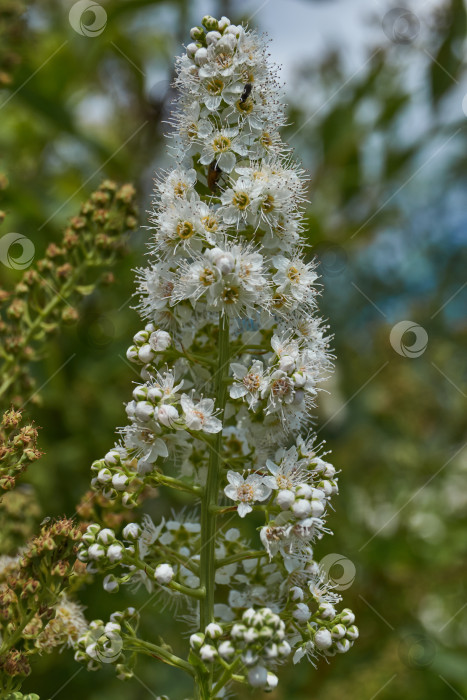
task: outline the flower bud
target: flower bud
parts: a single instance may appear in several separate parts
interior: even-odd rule
[[[332,628],[331,633],[332,638],[338,640],[345,636],[346,634],[346,627],[342,624],[337,624]]]
[[[141,527],[136,523],[132,522],[127,524],[124,528],[122,534],[124,539],[129,540],[137,540],[141,533]]]
[[[346,653],[351,648],[352,644],[352,642],[347,639],[341,639],[335,643],[335,647],[337,652],[340,653]]]
[[[305,499],[300,499],[295,501],[291,508],[292,512],[299,518],[302,519],[308,517],[311,512],[311,506],[309,501]]]
[[[186,51],[189,58],[193,59],[194,56],[198,48],[199,48],[197,44],[192,42],[193,43],[188,44],[186,48]]]
[[[284,355],[280,357],[279,364],[279,369],[287,373],[288,375],[295,367],[295,362],[292,356]]]
[[[272,690],[276,688],[278,684],[279,679],[278,678],[275,674],[269,671],[267,672],[267,676],[266,683],[268,688]]]
[[[149,401],[140,401],[136,404],[135,411],[135,417],[141,421],[145,422],[151,419],[154,415],[154,408]]]
[[[115,535],[114,531],[109,528],[103,528],[99,533],[97,537],[98,542],[103,543],[101,544],[107,545],[114,541],[115,539]]]
[[[225,16],[222,16],[218,23],[218,29],[220,32],[224,32],[224,30],[231,24],[230,19]]]
[[[201,633],[195,633],[190,636],[190,646],[194,649],[200,649],[200,648],[203,644],[204,643],[205,635]]]
[[[141,362],[145,364],[151,363],[155,356],[155,354],[151,346],[147,343],[139,347],[138,353],[138,357]]]
[[[347,638],[353,641],[357,639],[359,636],[359,631],[357,627],[358,626],[352,625],[351,626],[347,628],[346,635]]]
[[[178,420],[179,416],[177,409],[173,406],[164,404],[160,406],[157,412],[157,418],[161,424],[167,427],[173,427],[175,422]]]
[[[202,27],[198,26],[195,26],[197,27],[193,27],[190,31],[190,34],[191,38],[195,41],[199,41],[204,39],[205,33]]]
[[[202,660],[209,663],[213,662],[217,655],[217,651],[214,646],[208,644],[204,644],[199,651],[200,656]]]
[[[314,642],[316,646],[320,649],[328,649],[332,644],[332,640],[331,633],[325,628],[319,628],[315,634],[314,638]]]
[[[221,636],[223,632],[222,627],[217,623],[212,623],[208,624],[207,628],[206,626],[205,632],[206,636],[212,639],[215,639]]]
[[[104,457],[104,459],[105,463],[109,466],[116,466],[114,465],[120,464],[121,458],[120,452],[116,450],[110,450]]]
[[[165,331],[161,330],[157,330],[151,334],[149,339],[149,343],[152,349],[156,352],[162,352],[166,350],[170,346],[172,341],[169,333]]]
[[[306,622],[311,618],[311,613],[307,605],[303,603],[298,603],[293,613],[293,617],[300,622]]]
[[[118,473],[113,475],[112,480],[112,486],[118,491],[124,491],[129,481],[128,476],[123,473]]]
[[[135,345],[140,346],[148,341],[149,334],[146,329],[138,332],[133,336],[133,340],[135,344]]]
[[[194,58],[196,64],[200,66],[206,63],[208,59],[207,53],[207,49],[203,47],[202,47],[197,50],[197,51]]]
[[[280,508],[284,510],[288,510],[292,505],[295,501],[295,496],[293,492],[287,489],[283,489],[278,492],[276,497],[276,501]]]
[[[111,479],[112,477],[112,473],[108,468],[104,468],[99,471],[97,475],[97,481],[102,484],[108,483]]]
[[[218,29],[218,20],[213,17],[209,15],[205,15],[202,20],[202,24],[206,29],[208,32],[213,31],[217,31]]]
[[[137,361],[138,357],[138,349],[136,345],[132,345],[127,349],[126,354],[127,359],[131,362],[133,362]]]
[[[223,642],[219,645],[218,650],[219,656],[224,659],[228,659],[232,657],[235,653],[235,649],[232,644],[229,640]]]
[[[220,32],[218,31],[209,31],[206,35],[206,42],[208,46],[211,44],[216,44],[222,36]]]
[[[109,546],[107,550],[107,557],[112,564],[122,559],[124,549],[122,545],[118,543],[116,543]]]
[[[355,616],[351,609],[347,608],[346,608],[341,611],[340,618],[341,622],[346,625],[352,625],[355,621]]]
[[[103,546],[99,544],[95,543],[90,546],[88,550],[88,554],[90,558],[96,560],[103,557],[105,554],[105,550]]]
[[[174,572],[172,567],[168,564],[163,563],[157,566],[154,573],[154,577],[156,581],[160,584],[164,585],[170,583],[174,576]]]

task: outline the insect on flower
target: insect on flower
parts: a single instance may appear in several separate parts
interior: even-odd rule
[[[208,186],[211,192],[217,192],[219,189],[219,181],[223,172],[219,166],[217,160],[213,160],[210,164],[208,168],[208,172],[207,177]]]

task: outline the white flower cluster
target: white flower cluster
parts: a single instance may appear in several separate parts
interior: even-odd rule
[[[135,609],[130,607],[123,611],[118,611],[111,614],[109,622],[105,623],[101,620],[93,620],[84,634],[77,640],[75,655],[75,660],[87,664],[88,670],[93,671],[100,669],[103,664],[111,664],[115,666],[118,679],[125,680],[132,677],[133,673],[129,660],[125,659],[122,628],[124,624],[136,627],[138,622],[138,615]]]
[[[317,276],[314,262],[306,258],[301,209],[306,197],[305,178],[278,134],[284,119],[274,70],[269,64],[265,42],[254,32],[208,16],[191,33],[192,40],[177,63],[176,83],[180,92],[171,143],[176,165],[156,181],[154,209],[150,216],[150,263],[137,272],[139,308],[145,326],[135,334],[126,356],[141,372],[127,406],[128,425],[120,429],[121,441],[92,466],[92,487],[116,506],[133,507],[163,489],[174,488],[195,501],[192,510],[155,523],[147,516],[126,525],[118,539],[111,529],[92,524],[83,537],[78,556],[91,570],[105,573],[104,588],[111,593],[122,584],[143,584],[149,593],[157,589],[187,608],[196,629],[187,661],[171,655],[169,663],[183,667],[191,663],[207,698],[218,681],[217,695],[222,697],[232,679],[270,691],[277,684],[276,667],[293,654],[294,661],[347,651],[358,634],[351,612],[335,610],[340,600],[316,563],[314,546],[324,536],[331,497],[338,492],[336,472],[310,430],[321,382],[327,378],[332,367],[327,328],[316,314]],[[233,510],[241,519],[248,517],[259,533],[251,543],[238,527],[225,528]],[[215,587],[224,587],[218,603]],[[230,331],[235,318],[240,333]]]
[[[203,633],[196,633],[190,636],[190,645],[199,655],[202,661],[209,664],[219,658],[231,664],[238,658],[246,668],[249,685],[269,691],[277,686],[278,679],[271,669],[286,660],[291,652],[291,645],[286,641],[285,625],[281,618],[269,608],[264,607],[259,609],[249,608],[243,614],[240,622],[228,628],[216,622],[209,624]]]

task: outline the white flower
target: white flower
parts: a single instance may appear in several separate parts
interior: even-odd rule
[[[297,255],[290,259],[280,255],[273,258],[273,263],[277,271],[273,278],[275,283],[278,285],[277,292],[280,293],[290,294],[296,302],[302,302],[311,301],[313,293],[313,285],[317,277],[313,264],[305,262]]]
[[[263,385],[263,380],[264,368],[263,363],[259,360],[255,360],[249,369],[243,365],[236,363],[231,363],[231,369],[233,373],[235,381],[231,386],[229,392],[231,398],[235,399],[245,397],[251,409],[255,406],[259,399],[260,392]]]
[[[218,419],[214,417],[214,401],[209,398],[202,399],[196,404],[188,395],[183,394],[180,401],[184,414],[184,420],[187,428],[197,431],[201,430],[208,433],[216,433],[222,430],[222,422]]]
[[[263,478],[257,474],[250,474],[246,479],[239,473],[230,470],[227,474],[227,478],[229,485],[225,487],[224,492],[227,497],[237,502],[238,506],[237,511],[239,516],[242,517],[253,510],[250,504],[256,501],[263,501],[269,497],[271,490],[263,482]]]
[[[244,137],[238,136],[238,128],[226,128],[213,132],[203,140],[203,146],[200,158],[200,163],[204,165],[208,165],[214,161],[223,172],[230,173],[233,169],[237,160],[236,155],[245,156],[248,151],[247,143]]]
[[[174,572],[172,567],[168,564],[164,563],[165,564],[159,564],[156,568],[154,573],[154,577],[157,582],[163,585],[167,584],[171,582],[174,576]]]

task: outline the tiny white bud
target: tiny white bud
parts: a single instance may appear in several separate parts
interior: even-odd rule
[[[222,36],[220,32],[215,30],[213,31],[209,31],[206,35],[206,42],[208,45],[217,43],[217,41],[222,38],[220,37]]]
[[[160,399],[162,398],[163,394],[162,390],[160,388],[156,387],[151,387],[148,389],[147,396],[148,400],[154,403],[155,403]]]
[[[220,32],[222,32],[231,24],[230,19],[225,16],[222,16],[218,23],[218,28]]]
[[[278,652],[280,656],[288,656],[291,652],[291,647],[290,645],[286,640],[282,641],[278,648]]]
[[[112,486],[118,491],[124,491],[130,479],[123,473],[118,473],[113,475],[112,480]]]
[[[301,519],[305,518],[309,516],[311,512],[311,506],[309,501],[305,499],[300,499],[295,501],[291,508],[292,512],[299,518]]]
[[[347,608],[346,608],[342,610],[340,617],[341,621],[346,625],[352,625],[355,621],[355,616],[351,609]]]
[[[359,631],[357,627],[358,626],[352,625],[346,630],[346,637],[352,641],[356,640],[359,636]]]
[[[141,533],[141,529],[138,523],[128,523],[123,530],[122,534],[124,539],[129,540],[134,540],[139,537]]]
[[[319,606],[319,614],[322,619],[331,619],[335,617],[336,615],[336,611],[333,605],[329,603],[324,603]]]
[[[325,649],[329,648],[332,644],[332,640],[331,633],[325,628],[319,628],[315,634],[314,638],[314,642],[316,646],[320,649]]]
[[[154,415],[154,408],[150,402],[146,401],[140,401],[136,404],[135,411],[135,417],[144,422],[150,420]]]
[[[348,639],[341,639],[335,643],[335,647],[338,653],[346,653],[351,648],[352,644]]]
[[[206,662],[213,662],[217,655],[217,651],[213,645],[205,644],[200,648],[199,652],[201,659]]]
[[[212,623],[208,624],[205,630],[205,634],[212,639],[215,639],[221,636],[223,632],[222,627],[217,623]]]
[[[97,537],[97,540],[101,543],[105,545],[109,544],[115,540],[115,534],[113,530],[109,528],[103,528],[99,533]]]
[[[347,631],[345,626],[342,624],[338,624],[333,627],[331,631],[331,635],[333,639],[338,640],[345,636]]]
[[[149,335],[149,333],[145,330],[143,330],[138,332],[133,336],[133,340],[135,344],[139,346],[147,342]]]
[[[146,343],[139,348],[138,353],[138,359],[145,364],[151,363],[155,356],[155,354],[151,346]]]
[[[281,509],[286,510],[290,508],[295,501],[295,496],[293,492],[287,489],[283,489],[278,492],[276,497],[276,501]]]
[[[208,59],[207,50],[206,48],[202,47],[196,51],[194,58],[196,64],[200,66],[206,63]]]
[[[112,477],[112,474],[110,470],[106,468],[102,469],[98,472],[97,477],[98,482],[102,483],[106,483],[110,481]]]
[[[267,679],[266,681],[268,688],[273,689],[277,687],[279,679],[278,678],[275,674],[269,671],[267,673]]]
[[[293,617],[300,622],[305,622],[309,620],[311,616],[311,613],[307,605],[303,603],[298,603],[293,613]]]
[[[177,410],[174,406],[164,404],[160,406],[157,412],[157,418],[161,424],[167,427],[173,427],[175,422],[179,419],[179,414]]]
[[[311,513],[312,517],[316,517],[318,518],[324,513],[325,507],[322,501],[318,500],[311,500],[310,503],[311,509]]]
[[[121,560],[123,555],[123,546],[117,543],[109,546],[106,553],[107,557],[111,563]]]
[[[226,541],[233,542],[237,541],[239,538],[241,533],[240,532],[237,528],[231,528],[225,533],[225,537]]]
[[[154,577],[158,583],[163,584],[167,584],[171,582],[174,576],[174,572],[172,567],[168,564],[161,564],[156,567],[154,574]]]
[[[171,344],[171,337],[169,333],[165,331],[161,330],[157,330],[151,334],[149,339],[149,343],[152,349],[156,352],[162,352],[166,350]]]
[[[129,361],[134,362],[137,360],[138,356],[138,349],[134,344],[127,349],[126,356]]]
[[[91,559],[98,559],[104,556],[105,554],[105,550],[103,546],[99,544],[95,543],[90,546],[88,550],[88,554]]]
[[[297,600],[302,601],[304,597],[304,593],[303,589],[297,586],[295,586],[290,589],[291,596],[293,601]]]
[[[186,48],[187,54],[189,58],[193,58],[198,48],[198,46],[196,43],[192,42],[193,43],[188,44]]]
[[[203,645],[204,641],[204,634],[200,633],[195,633],[190,636],[190,646],[194,649],[198,649]]]
[[[120,453],[116,450],[111,450],[105,455],[104,459],[105,463],[109,466],[113,466],[119,464],[120,462]]]
[[[296,490],[296,496],[299,498],[311,499],[313,493],[313,489],[309,484],[305,483],[300,483],[302,484],[299,484]]]
[[[218,650],[219,655],[224,659],[228,659],[234,655],[235,651],[235,649],[230,641],[224,641],[219,645]]]

